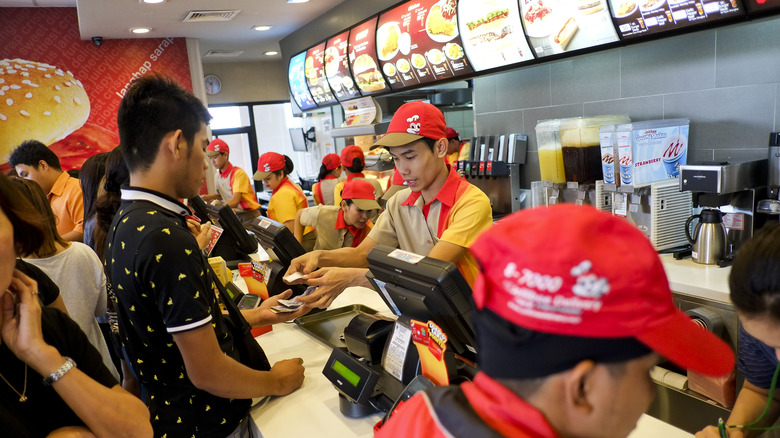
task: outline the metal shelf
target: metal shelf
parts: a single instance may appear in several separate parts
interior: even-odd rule
[[[389,126],[389,122],[378,123],[378,124],[359,126],[351,126],[339,128],[332,128],[329,132],[330,136],[334,138],[352,137],[366,135],[376,135],[385,134]]]

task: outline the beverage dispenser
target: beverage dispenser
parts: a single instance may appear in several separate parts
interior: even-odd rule
[[[526,163],[527,136],[518,133],[503,135],[472,137],[469,159],[465,161],[459,161],[457,165],[459,170],[469,182],[480,188],[490,200],[494,218],[509,214],[520,209],[522,200],[524,195],[520,186],[520,165]]]

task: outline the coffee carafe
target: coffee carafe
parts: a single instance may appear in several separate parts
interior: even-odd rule
[[[692,245],[692,257],[694,262],[702,264],[713,265],[725,259],[727,246],[727,235],[725,226],[722,221],[723,213],[717,209],[703,209],[699,214],[691,216],[686,220],[685,227],[686,237]],[[690,225],[693,220],[699,218],[692,237],[690,231]]]

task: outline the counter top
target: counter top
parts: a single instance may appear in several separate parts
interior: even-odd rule
[[[691,258],[677,260],[670,254],[665,254],[660,256],[672,291],[678,293],[720,302],[730,304],[728,278],[731,268],[727,267],[722,268],[715,265],[704,265],[693,262]]]

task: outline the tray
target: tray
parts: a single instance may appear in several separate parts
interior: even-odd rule
[[[356,304],[354,305],[328,310],[314,314],[302,316],[294,320],[297,325],[306,332],[321,342],[334,348],[346,348],[343,336],[344,329],[355,316],[361,313],[370,314],[376,314],[377,311],[364,305]]]

